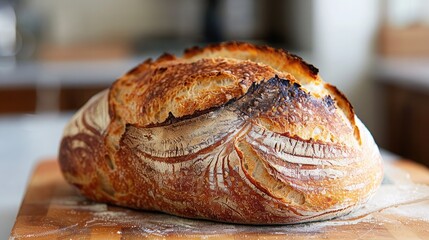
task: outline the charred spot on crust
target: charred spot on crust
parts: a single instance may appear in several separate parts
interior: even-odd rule
[[[330,97],[332,96],[328,95],[323,98],[323,102],[327,108],[331,108],[329,109],[334,108],[335,110],[335,101]]]
[[[289,80],[280,78],[276,76],[266,81],[262,82],[259,84],[252,84],[247,93],[237,101],[236,108],[240,110],[244,114],[250,117],[253,117],[258,115],[269,111],[274,107],[286,105],[292,101],[295,101],[301,99],[306,99],[310,97],[303,89],[302,91],[301,85],[297,83],[293,83]]]
[[[319,73],[319,69],[314,66],[315,65],[310,64],[305,61],[300,57],[294,54],[290,53],[285,50],[282,51],[284,51],[291,56],[296,60],[300,62],[309,70],[310,74],[313,74],[311,75],[315,76]]]
[[[304,64],[308,67],[312,74],[316,76],[317,74],[318,76],[319,71],[320,70],[313,65],[311,64],[306,63],[308,62],[303,61]]]

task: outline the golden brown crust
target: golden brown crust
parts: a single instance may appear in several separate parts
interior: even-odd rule
[[[292,223],[328,219],[351,211],[367,201],[380,183],[382,176],[380,154],[370,134],[355,116],[351,105],[340,91],[322,80],[317,69],[285,51],[262,46],[233,42],[188,49],[181,58],[166,53],[154,61],[147,60],[116,81],[109,90],[97,96],[76,114],[65,130],[59,157],[62,170],[66,179],[79,188],[84,195],[92,199],[140,209],[161,211],[185,217],[209,219],[226,222],[261,224]]]
[[[121,100],[115,106],[117,112],[122,113],[124,118],[128,121],[144,126],[165,121],[170,112],[176,117],[191,115],[195,112],[222,105],[228,101],[243,95],[253,82],[260,82],[273,76],[277,73],[267,66],[261,66],[256,63],[248,61],[236,61],[232,59],[203,59],[190,63],[181,60],[164,61],[157,61],[146,66],[140,66],[137,75],[135,69],[132,75],[127,75],[113,85],[111,97],[112,101]],[[123,105],[122,101],[127,103],[127,108]],[[134,107],[130,109],[130,105]]]
[[[342,109],[354,130],[353,130],[355,138],[357,139],[359,143],[361,143],[360,134],[358,127],[356,125],[354,117],[355,114],[352,106],[350,102],[349,102],[344,94],[334,86],[327,83],[325,83],[325,87],[335,98],[336,104]]]
[[[312,65],[307,63],[300,57],[296,55],[290,53],[283,49],[275,49],[267,46],[263,46],[253,45],[248,43],[236,42],[226,42],[219,44],[214,44],[201,48],[196,46],[185,50],[184,58],[191,58],[196,57],[210,53],[215,54],[221,52],[225,50],[229,53],[228,56],[235,55],[241,56],[235,52],[239,52],[243,54],[242,58],[244,57],[253,61],[257,62],[266,60],[268,62],[268,66],[270,62],[275,62],[279,61],[285,65],[292,66],[300,71],[304,72],[314,79],[318,79],[318,69]]]
[[[162,123],[172,116],[179,118],[201,111],[215,107],[219,107],[232,99],[238,98],[245,94],[253,83],[259,83],[277,76],[298,83],[303,86],[303,90],[311,93],[319,98],[332,96],[335,104],[348,120],[347,124],[355,131],[356,142],[360,142],[358,129],[355,125],[353,108],[346,98],[336,88],[324,83],[317,74],[318,70],[314,67],[306,63],[300,58],[283,50],[279,50],[264,46],[256,46],[246,43],[229,42],[210,46],[203,48],[193,48],[186,50],[182,59],[166,53],[154,61],[148,60],[132,70],[112,85],[109,98],[112,114],[126,122],[145,126]],[[304,90],[306,85],[322,85],[325,84],[323,91]],[[340,141],[338,134],[331,136],[325,132],[323,140],[331,139],[335,142]],[[306,133],[302,137],[299,129],[296,131],[291,129],[292,134],[305,139],[311,134]]]

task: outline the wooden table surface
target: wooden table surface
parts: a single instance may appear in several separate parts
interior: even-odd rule
[[[79,195],[73,187],[66,183],[61,174],[57,161],[41,161],[36,168],[29,184],[14,226],[12,230],[10,239],[138,239],[142,238],[157,239],[272,239],[397,239],[429,239],[429,218],[411,218],[405,215],[395,215],[383,209],[353,219],[343,220],[334,220],[323,222],[281,226],[251,226],[227,224],[186,219],[159,213],[139,211],[92,202]],[[409,161],[396,161],[394,165],[410,174],[411,179],[417,183],[429,184],[429,172],[427,168]],[[416,202],[426,211],[429,207],[429,194]],[[410,203],[404,206],[416,210],[417,206]],[[396,205],[394,210],[401,210],[402,205]]]

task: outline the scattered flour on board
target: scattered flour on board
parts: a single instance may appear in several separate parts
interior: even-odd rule
[[[372,198],[364,206],[350,214],[329,221],[325,221],[291,225],[269,226],[259,226],[228,224],[202,220],[195,220],[177,217],[166,214],[134,210],[112,206],[101,203],[94,203],[80,196],[72,196],[54,199],[50,205],[56,208],[64,210],[71,215],[83,213],[88,217],[76,226],[70,226],[77,232],[82,231],[81,226],[88,227],[101,226],[112,227],[119,226],[130,229],[142,235],[155,235],[164,236],[168,234],[218,234],[221,230],[222,234],[253,233],[267,233],[275,235],[304,233],[310,238],[328,230],[345,231],[341,226],[364,223],[370,226],[382,225],[390,219],[376,216],[383,214],[404,219],[415,219],[429,222],[429,186],[412,183],[406,174],[397,169],[386,166],[385,173],[389,181],[381,186]],[[115,230],[114,234],[122,234],[122,231]]]

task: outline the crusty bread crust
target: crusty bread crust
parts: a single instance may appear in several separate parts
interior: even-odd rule
[[[109,90],[98,94],[78,112],[66,127],[59,154],[60,164],[65,178],[89,198],[134,208],[161,211],[185,217],[209,219],[226,222],[261,224],[294,223],[332,218],[351,211],[366,202],[380,184],[382,175],[380,154],[369,132],[356,117],[350,104],[341,92],[321,79],[316,68],[300,58],[285,51],[246,43],[231,42],[186,50],[183,58],[165,54],[155,61],[147,60],[116,81]]]

